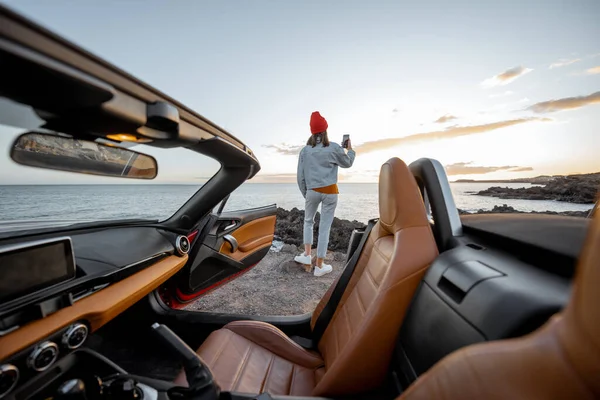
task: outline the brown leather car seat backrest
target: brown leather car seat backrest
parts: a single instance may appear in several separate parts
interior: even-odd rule
[[[384,379],[393,350],[396,337],[409,304],[426,270],[437,255],[437,248],[427,219],[423,201],[415,180],[405,163],[397,158],[392,158],[382,165],[379,178],[379,208],[380,218],[368,237],[353,274],[333,316],[318,345],[325,362],[325,373],[312,395],[340,395],[359,392],[377,387]],[[329,296],[329,291],[313,314],[313,325]]]
[[[592,222],[579,262],[570,302],[561,314],[556,316],[544,326],[535,332],[522,338],[486,343],[470,346],[453,353],[441,361],[413,384],[400,399],[442,399],[446,400],[459,399],[600,399],[600,216],[596,216]]]

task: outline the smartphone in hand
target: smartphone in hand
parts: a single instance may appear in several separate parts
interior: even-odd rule
[[[342,144],[341,144],[343,148],[348,148],[348,142],[350,138],[350,135],[348,134],[344,134],[343,137]]]

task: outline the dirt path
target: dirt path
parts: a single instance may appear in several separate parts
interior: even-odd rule
[[[345,255],[341,253],[329,253],[325,261],[333,266],[333,272],[321,277],[316,277],[305,272],[301,266],[293,261],[293,257],[297,254],[295,246],[287,245],[279,252],[271,252],[257,265],[253,269],[242,276],[204,296],[184,308],[189,311],[199,311],[236,314],[267,315],[300,315],[313,311],[321,298],[341,272],[344,265]]]

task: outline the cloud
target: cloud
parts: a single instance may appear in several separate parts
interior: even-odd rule
[[[518,167],[510,170],[510,172],[520,172],[533,171],[533,168],[531,167]]]
[[[566,110],[580,108],[588,105],[600,103],[600,91],[599,91],[586,96],[581,96],[558,99],[559,100],[552,100],[536,103],[526,109],[537,113],[549,113]]]
[[[490,98],[496,98],[509,96],[515,93],[512,91],[506,91],[502,93],[492,94],[489,95]]]
[[[435,121],[433,122],[438,123],[444,123],[457,119],[457,117],[452,115],[447,114],[445,115],[440,117]]]
[[[448,176],[458,175],[462,175],[485,174],[499,171],[520,172],[527,171],[531,171],[534,169],[531,167],[507,166],[473,166],[471,162],[460,162],[444,166],[446,170]]]
[[[525,123],[540,121],[553,121],[549,118],[529,117],[502,121],[487,124],[468,126],[459,126],[449,127],[443,130],[413,134],[405,137],[384,139],[366,142],[354,147],[358,153],[362,154],[382,150],[388,149],[392,147],[432,140],[443,139],[448,139],[478,134]]]
[[[512,82],[518,78],[534,70],[532,69],[521,66],[517,66],[509,69],[501,73],[483,81],[480,85],[485,88],[489,88],[498,86],[502,86],[508,84]]]
[[[282,155],[295,155],[299,154],[299,153],[304,146],[305,145],[300,145],[278,144],[274,144],[272,145],[265,145],[262,147],[273,149],[278,153]]]
[[[575,58],[577,59],[560,59],[549,66],[549,69],[552,69],[567,66],[578,62],[582,60],[579,58]]]
[[[600,74],[600,66],[597,66],[586,70],[586,74],[591,75],[596,74]]]

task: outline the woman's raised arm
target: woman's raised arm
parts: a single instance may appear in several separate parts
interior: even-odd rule
[[[341,146],[337,145],[332,153],[334,157],[334,162],[338,165],[343,168],[348,168],[352,166],[356,155],[355,151],[351,148],[349,148],[347,155]]]

